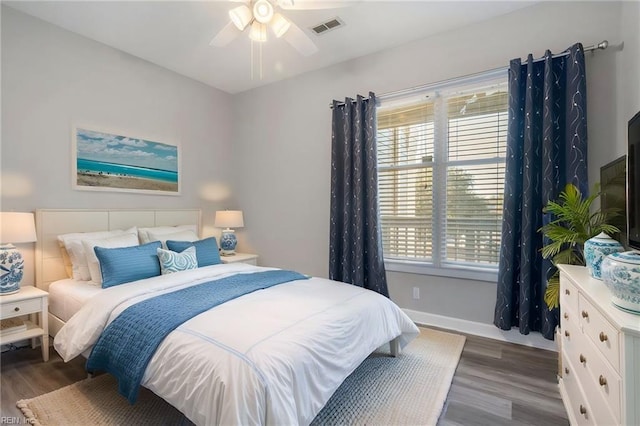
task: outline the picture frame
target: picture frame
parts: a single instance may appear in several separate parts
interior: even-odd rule
[[[98,191],[109,191],[164,195],[180,195],[181,185],[180,148],[179,144],[158,141],[154,139],[126,135],[122,132],[107,131],[93,127],[76,125],[72,127],[72,188],[77,190]]]

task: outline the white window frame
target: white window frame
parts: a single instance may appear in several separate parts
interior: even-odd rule
[[[432,262],[417,261],[384,257],[385,267],[387,271],[446,277],[480,281],[497,282],[498,276],[498,265],[492,266],[485,266],[473,264],[466,265],[461,262],[451,263],[441,258],[441,239],[444,233],[438,232],[433,232],[433,243]],[[457,91],[467,91],[476,87],[480,88],[493,84],[507,84],[507,69],[499,69],[411,89],[386,96],[382,95],[378,99],[380,105],[404,104],[419,98],[423,99],[427,96],[437,96],[442,93],[449,95]],[[465,160],[458,162],[447,162],[447,152],[441,143],[436,143],[444,136],[435,134],[433,173],[434,179],[446,179],[447,167],[452,164],[475,165],[485,163],[495,163],[497,159],[507,160],[499,156],[493,159]],[[434,209],[433,223],[444,223],[439,219],[446,213],[446,203],[442,202],[446,199],[442,194],[434,193],[434,199],[438,201]],[[435,120],[447,120],[447,115],[438,111],[439,107],[436,103]],[[436,127],[439,131],[446,131],[447,127],[446,122]],[[442,192],[443,186],[434,186],[434,192]]]

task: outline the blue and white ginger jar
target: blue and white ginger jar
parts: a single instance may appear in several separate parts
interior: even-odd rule
[[[611,292],[611,300],[613,304],[623,310],[638,314],[640,314],[640,253],[633,251],[626,251],[628,252],[609,254],[602,263],[602,277],[605,284]]]
[[[584,245],[584,254],[587,267],[591,276],[600,280],[602,279],[601,270],[601,265],[605,257],[610,254],[622,252],[624,251],[623,246],[617,241],[609,237],[606,233],[603,232],[598,235],[586,241]]]

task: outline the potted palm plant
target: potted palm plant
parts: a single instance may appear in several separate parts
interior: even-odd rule
[[[592,204],[600,196],[599,185],[596,185],[592,195],[584,199],[578,188],[572,184],[567,184],[564,190],[560,193],[557,201],[549,201],[542,212],[552,214],[555,219],[539,229],[549,241],[542,248],[543,257],[552,261],[553,265],[562,264],[580,265],[585,266],[584,243],[602,232],[611,235],[621,231],[616,227],[606,222],[619,213],[615,211],[604,212],[598,209],[592,211]],[[559,271],[555,268],[554,274],[549,278],[544,297],[545,302],[550,310],[559,306]]]

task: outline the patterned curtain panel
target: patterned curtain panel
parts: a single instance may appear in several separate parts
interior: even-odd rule
[[[543,60],[534,61],[530,54],[525,65],[518,59],[511,60],[509,72],[509,112],[508,141],[500,263],[494,324],[505,331],[517,326],[522,334],[539,330],[546,339],[553,339],[558,319],[558,310],[549,311],[543,297],[552,266],[550,261],[543,259],[540,251],[543,245],[543,237],[537,230],[552,219],[541,212],[550,199],[555,199],[567,183],[574,183],[584,195],[588,193],[587,162],[586,86],[584,52],[581,44],[576,44],[568,50],[569,54],[555,58],[547,50]]]
[[[359,95],[356,101],[347,97],[344,103],[333,101],[330,228],[330,279],[346,282],[378,292],[388,297],[388,291],[382,251],[381,229],[379,225],[376,140],[376,102],[374,93],[370,93],[368,100]]]

